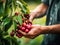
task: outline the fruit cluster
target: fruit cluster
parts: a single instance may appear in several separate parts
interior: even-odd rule
[[[17,28],[16,31],[12,30],[13,31],[9,34],[13,37],[15,33],[17,37],[20,38],[24,35],[20,33],[20,30],[26,33],[27,33],[31,30],[31,26],[32,24],[29,20],[29,14],[24,14],[24,18],[23,16],[22,19],[23,22],[21,26],[18,22],[17,24]],[[15,14],[16,15],[18,15],[17,11]]]

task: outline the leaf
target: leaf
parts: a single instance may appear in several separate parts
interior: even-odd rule
[[[28,5],[25,1],[21,0],[19,0],[23,5],[24,9],[25,7],[26,13],[27,14],[31,13],[30,12],[29,6]]]
[[[0,17],[3,16],[4,12],[4,9],[3,4],[4,3],[0,2]]]
[[[28,7],[27,9],[28,5],[24,3],[21,3],[24,1],[19,2],[21,1],[16,1],[16,2],[19,6],[24,14],[29,14],[29,9]]]
[[[13,23],[11,19],[10,22],[5,25],[5,32],[9,30],[8,29],[12,26]]]
[[[6,0],[5,7],[5,15],[11,15],[12,9],[12,0]]]
[[[26,2],[22,0],[18,0],[25,5],[27,5],[27,3],[24,3]]]
[[[16,10],[16,0],[13,0],[13,9]]]
[[[6,31],[10,28],[12,24],[12,20],[10,18],[6,17],[3,21],[4,31]]]
[[[17,24],[14,20],[13,22],[14,26],[14,30],[16,30],[17,26]]]
[[[17,19],[20,25],[22,25],[22,17],[23,16],[19,15],[18,14]]]
[[[3,21],[4,26],[5,25],[9,23],[10,21],[10,20],[7,16]]]

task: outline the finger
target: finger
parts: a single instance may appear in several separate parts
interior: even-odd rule
[[[20,30],[18,31],[25,36],[26,36],[26,33]]]
[[[36,27],[41,27],[41,25],[37,24],[35,25],[30,26],[33,28]]]
[[[32,22],[33,21],[33,17],[31,16],[30,15],[29,21]]]
[[[32,12],[31,11],[29,20],[32,22],[34,18],[34,12]]]
[[[35,24],[37,25],[32,25],[31,28],[37,27],[41,25]]]
[[[32,31],[31,32],[30,31],[28,33],[23,32],[23,31],[19,30],[20,33],[23,34],[25,37],[30,37],[33,34],[31,33]],[[30,33],[29,33],[30,32]]]
[[[23,33],[23,36],[27,38],[32,38],[29,36],[30,35],[20,30],[19,31],[22,35]]]
[[[33,28],[37,25],[32,25],[31,28]]]

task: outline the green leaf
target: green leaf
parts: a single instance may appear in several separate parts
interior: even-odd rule
[[[20,25],[22,25],[22,17],[23,16],[19,15],[18,14],[17,19]]]
[[[17,25],[16,21],[13,21],[14,26],[14,30],[16,30],[17,26]]]
[[[21,2],[17,1],[17,2],[19,5],[19,6],[23,12],[24,13],[26,14],[26,10]]]
[[[28,5],[25,1],[21,0],[19,0],[23,5],[24,9],[25,7],[26,13],[27,14],[31,13],[30,12],[29,6]]]
[[[12,0],[6,0],[5,7],[5,15],[10,15],[8,16],[13,15],[11,13],[13,12],[12,9],[13,11],[12,6]]]
[[[16,2],[19,6],[24,14],[29,14],[29,11],[30,13],[27,3],[26,5],[24,1],[23,3],[23,0],[19,1],[16,1]]]
[[[7,30],[10,29],[11,25],[12,27],[13,21],[11,19],[10,22],[5,25],[5,31],[9,31]]]
[[[13,9],[16,10],[16,0],[13,0]]]
[[[3,4],[4,3],[0,2],[0,17],[3,16],[4,12],[4,9]]]
[[[6,17],[3,21],[4,26],[5,25],[9,23],[10,22],[10,18]]]
[[[24,1],[22,0],[18,0],[25,5],[26,5],[28,4]]]
[[[5,33],[9,28],[10,28],[12,24],[12,20],[8,17],[7,17],[3,20],[2,24],[3,23]]]

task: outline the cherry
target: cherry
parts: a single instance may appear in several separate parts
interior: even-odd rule
[[[24,15],[28,20],[30,16],[29,15],[29,14],[24,14]]]
[[[25,17],[29,16],[29,14],[24,14]]]
[[[17,28],[21,30],[22,26],[18,25],[17,24]]]
[[[26,25],[25,21],[22,25],[24,28]]]
[[[30,31],[27,29],[24,31],[27,33]]]
[[[29,24],[33,25],[31,24],[33,23],[28,20],[26,20],[25,23]]]
[[[20,34],[20,31],[18,30],[15,31]]]
[[[17,12],[15,12],[15,14],[17,17],[19,13]]]
[[[14,30],[11,31],[14,32]]]
[[[10,36],[13,37],[15,33],[13,31],[12,33],[11,31]]]
[[[16,32],[16,36],[19,38],[21,38],[23,35],[20,33],[21,34],[17,33]]]
[[[25,18],[27,15],[28,14],[24,14]]]
[[[29,21],[30,25],[31,24],[33,23]]]
[[[20,37],[18,33],[17,32],[16,35],[19,39]]]
[[[26,20],[25,23],[27,24],[29,21],[30,20]]]
[[[19,34],[20,37],[24,36],[22,35],[24,34]]]
[[[28,20],[30,16],[28,15],[26,17]]]
[[[32,26],[32,24],[30,22],[28,25]]]
[[[21,30],[24,31],[25,31],[25,27],[22,27]]]
[[[31,26],[30,25],[26,25],[26,28],[30,30],[31,28]]]

